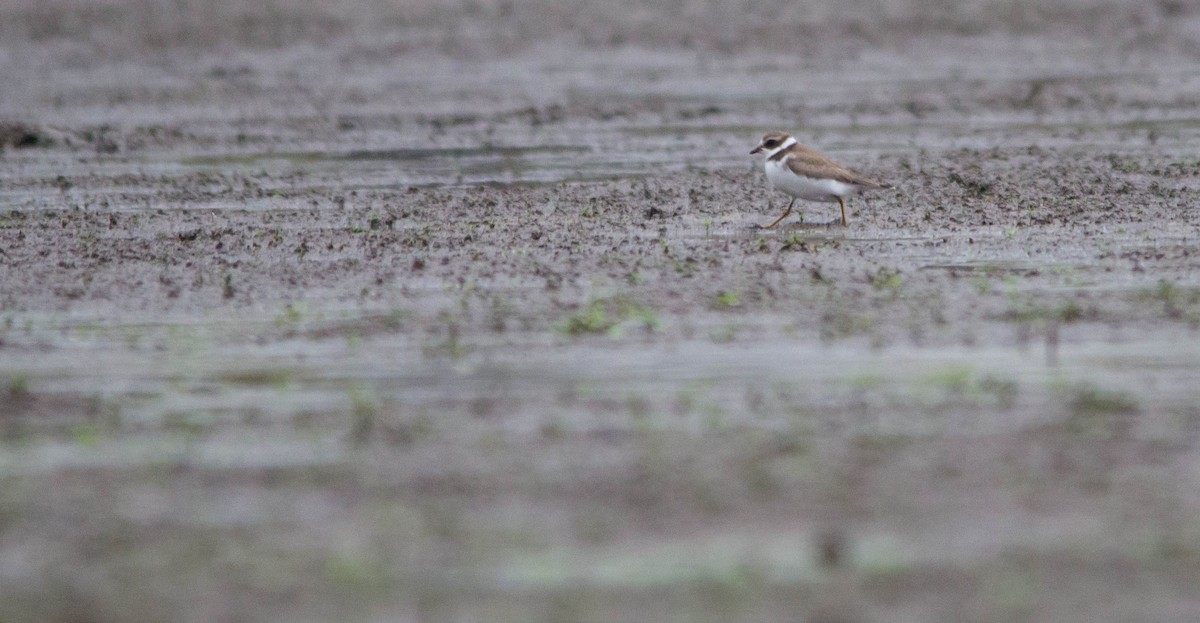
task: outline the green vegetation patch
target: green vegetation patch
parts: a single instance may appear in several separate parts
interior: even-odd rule
[[[629,326],[640,327],[649,332],[657,331],[662,324],[654,310],[639,304],[624,295],[601,299],[596,299],[581,307],[555,325],[555,329],[560,333],[571,336],[579,336],[591,334],[605,334],[615,338],[621,337]]]
[[[1068,406],[1070,414],[1065,423],[1065,427],[1068,432],[1090,436],[1111,437],[1118,433],[1122,424],[1128,416],[1136,414],[1140,409],[1136,397],[1127,391],[1105,389],[1089,384],[1074,387]]]

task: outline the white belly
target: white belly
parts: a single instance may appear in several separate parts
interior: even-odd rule
[[[836,180],[808,178],[794,174],[783,162],[767,160],[765,164],[766,176],[773,187],[793,197],[809,201],[830,202],[837,202],[837,196],[845,198],[859,191],[859,187],[851,184],[847,184]]]

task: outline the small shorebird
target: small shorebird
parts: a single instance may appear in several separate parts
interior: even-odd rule
[[[773,187],[792,197],[784,214],[768,225],[758,227],[765,229],[774,227],[792,212],[792,206],[796,199],[820,202],[836,202],[841,206],[842,226],[847,225],[844,199],[867,189],[891,188],[889,184],[877,181],[844,167],[823,154],[801,144],[788,134],[781,132],[772,132],[765,135],[751,154],[766,153],[765,170],[767,178]]]

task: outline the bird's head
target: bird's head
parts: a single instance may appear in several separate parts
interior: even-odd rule
[[[790,137],[787,133],[781,132],[771,132],[764,135],[755,149],[751,151],[751,155],[762,153],[770,154],[774,152],[784,145]]]

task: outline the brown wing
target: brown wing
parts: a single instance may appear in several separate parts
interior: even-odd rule
[[[787,162],[789,169],[798,175],[806,177],[832,179],[845,183],[874,188],[889,188],[890,185],[873,179],[846,168],[824,155],[812,149],[797,143],[787,150],[790,157]]]

